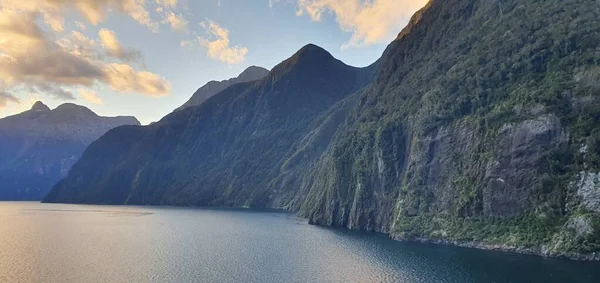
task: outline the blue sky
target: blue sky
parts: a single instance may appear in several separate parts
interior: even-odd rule
[[[47,0],[45,5],[29,5],[22,0],[0,0],[0,117],[22,112],[38,99],[53,108],[65,102],[81,104],[104,116],[133,115],[145,124],[159,119],[185,102],[197,88],[212,80],[222,80],[236,76],[249,66],[256,65],[270,69],[308,43],[314,43],[326,49],[339,59],[352,66],[366,66],[378,59],[386,46],[406,24],[413,13],[426,3],[422,0],[217,0],[100,0],[92,7],[82,0]]]

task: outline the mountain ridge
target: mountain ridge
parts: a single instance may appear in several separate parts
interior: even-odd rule
[[[69,103],[63,104],[52,110],[40,101],[34,103],[30,110],[11,116],[0,119],[0,183],[0,200],[41,200],[56,182],[62,178],[79,157],[87,145],[112,128],[127,124],[140,125],[139,121],[134,117],[129,116],[115,117],[102,117],[85,107]]]
[[[368,81],[361,76],[371,76],[370,69],[350,67],[326,53],[325,60],[314,60],[310,54],[299,59],[293,56],[277,65],[267,77],[257,81],[235,84],[208,99],[200,105],[172,113],[153,125],[139,129],[137,135],[126,138],[127,143],[121,147],[128,149],[123,157],[103,149],[121,141],[116,137],[120,129],[113,130],[91,145],[84,154],[82,159],[43,201],[50,202],[62,201],[73,202],[100,203],[213,205],[240,206],[269,202],[267,187],[268,176],[278,174],[280,164],[286,159],[289,149],[320,115],[324,115],[329,108],[363,86],[361,82]],[[98,171],[96,161],[99,156],[112,169],[106,172]],[[78,186],[89,181],[89,190],[80,191]],[[158,179],[154,176],[160,172],[172,172]],[[250,172],[240,171],[246,168],[256,168]],[[247,154],[251,152],[264,152],[260,155]],[[320,48],[315,55],[325,54]]]
[[[196,91],[188,101],[181,106],[174,110],[174,112],[183,110],[186,108],[199,105],[212,96],[232,85],[238,83],[248,82],[258,80],[262,78],[267,75],[269,71],[264,68],[256,66],[251,66],[247,68],[239,75],[237,77],[226,80],[218,81],[210,81]]]

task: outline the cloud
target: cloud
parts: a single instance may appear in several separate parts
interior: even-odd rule
[[[122,47],[116,35],[113,31],[106,29],[100,29],[99,34],[100,42],[105,49],[108,55],[119,59],[125,61],[131,62],[135,62],[141,60],[141,52],[132,48],[126,49]]]
[[[64,18],[56,14],[55,14],[48,13],[44,14],[44,21],[46,25],[47,25],[53,30],[57,32],[63,32],[64,30],[64,26],[63,28],[64,22]]]
[[[74,95],[70,92],[55,84],[47,83],[38,83],[34,88],[39,92],[46,93],[44,94],[50,95],[60,100],[75,100],[75,99]]]
[[[45,82],[51,82],[61,84],[75,84],[90,85],[96,77],[101,76],[102,70],[87,59],[73,55],[56,43],[50,40],[37,25],[35,13],[18,13],[4,8],[0,13],[0,54],[0,80],[9,86],[16,84],[39,84]]]
[[[37,1],[29,0],[0,0],[0,7],[7,9],[16,10],[24,12],[38,12],[51,15],[51,21],[44,21],[52,27],[57,27],[56,23],[65,21],[60,16],[71,10],[75,10],[82,14],[87,21],[93,25],[97,25],[102,22],[110,11],[117,11],[129,16],[139,23],[147,27],[154,32],[158,32],[158,24],[152,20],[146,6],[146,0],[41,0]],[[168,2],[173,2],[173,0],[164,0]]]
[[[93,104],[101,105],[103,104],[103,100],[92,90],[83,89],[79,89],[79,93],[82,98],[87,101]]]
[[[207,48],[207,54],[210,58],[230,64],[236,64],[244,61],[248,51],[246,47],[238,45],[234,46],[230,46],[229,31],[214,22],[209,20],[208,23],[204,22],[200,22],[200,26],[204,28],[206,32],[212,39],[199,36],[197,39],[201,45]],[[181,45],[188,45],[189,42],[183,41]]]
[[[0,91],[0,109],[1,109],[7,106],[9,102],[14,103],[20,103],[20,100],[16,97],[9,93],[5,91]]]
[[[176,31],[180,31],[185,32],[188,30],[188,21],[180,14],[175,14],[174,12],[170,11],[165,13],[164,17],[165,17],[163,21],[160,23],[166,24],[170,24],[171,28]]]
[[[165,79],[147,71],[139,71],[125,64],[108,61],[95,41],[76,31],[58,39],[54,39],[43,31],[38,24],[39,12],[27,12],[11,10],[3,7],[0,11],[0,64],[0,85],[3,90],[10,91],[14,89],[25,88],[48,94],[60,99],[67,100],[75,98],[72,94],[66,90],[72,87],[90,87],[97,84],[106,85],[117,92],[136,93],[153,97],[167,95],[170,90],[170,84]],[[128,50],[114,53],[126,60]],[[38,2],[43,4],[51,0]]]
[[[71,55],[89,60],[99,60],[104,57],[98,52],[97,47],[96,41],[92,39],[88,38],[82,33],[78,31],[72,31],[70,35],[67,36],[56,41],[56,45],[57,44],[66,52],[70,53]]]
[[[320,21],[324,13],[330,13],[334,15],[341,29],[352,34],[351,38],[341,48],[369,46],[374,44],[387,43],[392,40],[407,23],[414,12],[423,7],[429,0],[298,0],[297,16],[307,15],[314,21]]]
[[[141,24],[147,27],[152,31],[156,33],[158,32],[158,23],[154,22],[150,17],[149,11],[145,8],[145,0],[121,0],[116,2],[122,2],[119,8],[123,13],[128,14],[135,20]],[[102,0],[107,1],[109,0]]]
[[[178,0],[156,0],[155,3],[161,7],[167,8],[171,8],[171,9],[176,7],[177,6]]]
[[[169,93],[171,86],[166,80],[153,73],[145,71],[137,72],[130,65],[113,63],[104,67],[104,73],[106,81],[113,91],[125,93],[141,93],[153,97],[161,97],[166,95]]]
[[[155,0],[157,5],[156,12],[160,14],[162,18],[161,24],[166,24],[170,25],[171,29],[175,31],[182,32],[188,32],[188,22],[181,13],[175,13],[175,12],[178,2],[177,0]]]
[[[109,54],[118,58],[123,57],[124,53],[124,51],[119,42],[117,38],[115,33],[113,31],[106,29],[101,29],[98,34],[101,42],[104,47]]]

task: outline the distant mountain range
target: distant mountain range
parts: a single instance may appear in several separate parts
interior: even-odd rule
[[[65,177],[69,169],[79,158],[87,146],[112,128],[123,125],[140,125],[139,121],[133,117],[101,117],[85,107],[68,103],[51,110],[41,102],[36,102],[30,110],[16,115],[0,119],[0,200],[41,200],[57,181]]]
[[[183,105],[174,111],[179,111],[187,108],[192,106],[196,106],[201,104],[209,98],[218,93],[222,91],[228,87],[234,84],[253,81],[258,80],[266,76],[269,72],[269,70],[259,67],[255,66],[251,66],[244,70],[238,77],[229,79],[221,81],[211,81],[197,90],[187,102]]]
[[[424,241],[555,256],[600,260],[600,83],[600,11],[596,0],[537,1],[533,0],[433,0],[413,16],[409,24],[387,48],[377,63],[365,68],[349,67],[316,45],[308,45],[270,71],[266,78],[232,85],[183,111],[175,112],[149,127],[128,126],[114,129],[89,146],[81,159],[45,198],[46,202],[117,204],[196,205],[279,208],[298,212],[314,224],[384,232],[394,239]]]

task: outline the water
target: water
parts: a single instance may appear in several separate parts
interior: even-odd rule
[[[140,207],[60,205],[50,204],[0,202],[0,282],[462,282],[600,282],[600,264],[553,259],[426,244],[396,242],[380,235],[311,226],[306,221],[288,213],[234,210]]]

